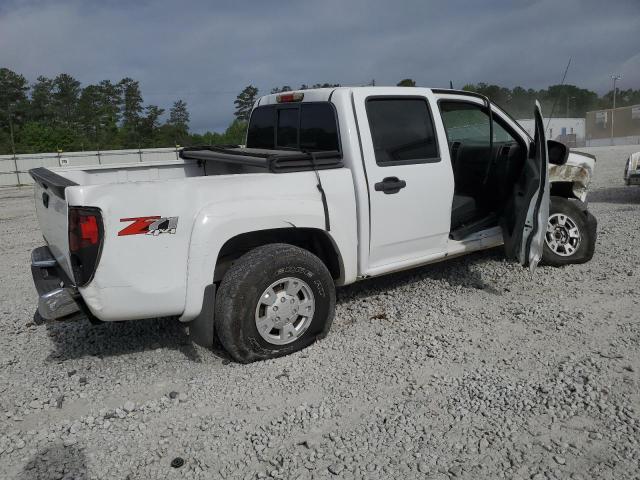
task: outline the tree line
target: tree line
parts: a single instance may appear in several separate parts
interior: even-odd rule
[[[108,80],[84,86],[71,75],[64,73],[52,78],[40,76],[31,85],[24,76],[7,68],[0,68],[0,154],[12,154],[45,152],[165,147],[205,144],[238,144],[243,142],[250,112],[260,93],[257,87],[250,85],[244,88],[234,101],[235,111],[233,120],[224,132],[192,133],[189,128],[190,116],[186,102],[178,98],[168,109],[144,102],[139,82],[128,77],[116,82]],[[555,85],[542,90],[525,89],[521,87],[509,88],[483,83],[465,85],[463,89],[483,94],[504,108],[515,118],[531,118],[534,99],[541,100],[545,115],[583,117],[588,110],[611,108],[613,90],[600,97],[594,92],[571,85]],[[617,89],[616,106],[640,104],[640,90],[623,90]],[[298,89],[338,87],[335,83],[318,83],[311,85],[302,84]],[[269,93],[279,93],[293,90],[288,84],[271,89]],[[416,82],[409,78],[399,81],[398,86],[416,86]]]
[[[572,85],[553,85],[541,90],[527,89],[517,86],[512,89],[483,83],[465,85],[462,89],[483,94],[502,107],[516,119],[533,118],[533,105],[536,100],[540,101],[544,117],[573,117],[584,118],[588,111],[604,109],[611,109],[613,100],[613,89],[602,96],[600,96],[595,92]],[[640,90],[629,89],[623,90],[616,87],[616,107],[620,107],[640,104]]]
[[[166,121],[160,121],[166,110],[156,105],[144,105],[139,82],[127,77],[117,82],[106,80],[82,87],[80,82],[70,75],[64,73],[52,78],[41,76],[31,85],[24,76],[5,68],[0,68],[0,153],[27,153],[80,150],[101,150],[125,148],[139,148],[171,145],[188,137],[189,115],[186,103],[177,99],[170,108]]]

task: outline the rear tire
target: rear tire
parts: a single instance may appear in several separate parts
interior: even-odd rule
[[[219,340],[234,360],[245,363],[283,356],[302,349],[326,335],[332,323],[335,307],[335,288],[333,280],[327,268],[319,258],[308,251],[288,244],[269,244],[252,250],[239,258],[224,276],[217,294],[215,312],[215,327]]]
[[[542,262],[552,266],[562,266],[587,262],[592,258],[595,246],[596,237],[595,220],[588,212],[580,208],[581,203],[560,197],[552,197],[549,212],[549,220],[545,238]]]

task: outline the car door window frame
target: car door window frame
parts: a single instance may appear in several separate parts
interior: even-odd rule
[[[436,126],[432,109],[428,98],[420,95],[372,95],[365,98],[365,107],[371,139],[375,146],[372,129],[367,107],[370,101],[381,100],[421,100],[426,104],[427,108],[428,120],[431,124],[435,145],[436,152],[437,156],[423,159],[395,160],[379,162],[374,150],[374,158],[377,166],[382,167],[420,164],[437,163],[442,160],[438,135],[436,130]]]
[[[492,109],[492,114],[490,118],[486,105],[466,99],[441,98],[437,100],[438,110],[440,114],[447,139],[447,146],[451,143],[448,130],[444,120],[441,104],[444,103],[457,103],[471,105],[476,107],[486,115],[489,121],[492,116],[495,123],[496,123],[512,137],[527,153],[529,156],[530,144],[509,125],[502,117],[504,112],[500,109],[500,111],[496,111]],[[491,103],[489,108],[495,104]]]

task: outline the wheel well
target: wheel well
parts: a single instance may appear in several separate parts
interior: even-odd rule
[[[550,182],[550,196],[556,196],[566,198],[577,198],[573,191],[573,182],[567,181],[569,182]]]
[[[297,246],[311,252],[321,259],[328,269],[334,280],[341,278],[343,270],[342,261],[338,251],[332,240],[327,233],[319,229],[307,228],[279,228],[249,232],[238,235],[228,240],[222,247],[219,253],[214,274],[214,282],[219,282],[232,264],[243,254],[257,247],[273,243],[285,243]]]

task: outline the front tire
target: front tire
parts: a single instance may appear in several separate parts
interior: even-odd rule
[[[238,362],[245,363],[282,356],[302,349],[326,335],[332,323],[335,307],[335,288],[333,280],[327,268],[319,258],[308,251],[288,244],[269,244],[252,250],[238,259],[225,275],[217,293],[215,313],[215,325],[218,338],[229,354]]]
[[[595,218],[585,209],[581,209],[579,202],[560,197],[551,197],[551,201],[542,259],[545,264],[553,266],[562,266],[570,264],[584,263],[590,260],[594,253],[596,238]]]

